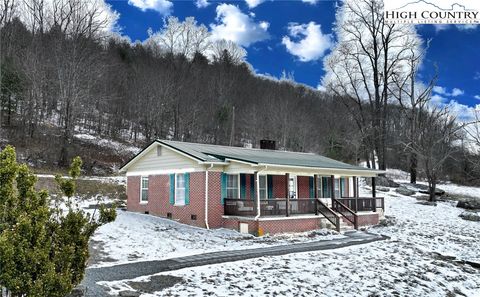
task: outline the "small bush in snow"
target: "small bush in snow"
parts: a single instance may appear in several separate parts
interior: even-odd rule
[[[49,207],[48,195],[46,191],[37,192],[34,188],[37,179],[25,164],[21,165],[17,163],[15,149],[8,145],[0,154],[0,287],[4,287],[14,296],[40,296],[61,297],[69,293],[83,278],[88,257],[88,242],[94,231],[101,225],[115,219],[115,210],[104,209],[97,220],[79,209],[74,209],[70,202],[67,202],[68,211],[65,215],[58,206],[54,208]],[[75,194],[76,180],[79,176],[82,160],[78,157],[73,160],[69,172],[70,177],[66,179],[57,176],[56,180],[63,193],[69,200]]]

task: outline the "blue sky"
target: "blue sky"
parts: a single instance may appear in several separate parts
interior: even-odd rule
[[[133,41],[146,39],[148,27],[157,32],[163,25],[166,16],[173,15],[182,20],[191,15],[200,23],[206,25],[210,30],[218,29],[219,34],[229,34],[229,27],[243,21],[246,25],[246,33],[236,37],[247,51],[247,60],[258,73],[280,77],[283,71],[293,74],[294,80],[316,88],[323,74],[323,58],[329,51],[329,47],[335,42],[332,29],[335,19],[336,1],[316,1],[312,0],[296,1],[271,1],[259,0],[237,1],[211,1],[205,0],[184,1],[149,0],[107,1],[120,15],[118,22],[123,35],[127,35]],[[439,79],[435,91],[436,99],[447,102],[453,100],[463,105],[474,106],[480,103],[480,61],[479,57],[480,37],[480,27],[472,26],[468,27],[421,25],[417,30],[425,40],[432,39],[422,71],[423,78],[432,75],[433,64],[437,64],[439,68]],[[209,4],[205,7],[197,7],[197,1],[201,4]],[[311,38],[301,43],[309,33]]]

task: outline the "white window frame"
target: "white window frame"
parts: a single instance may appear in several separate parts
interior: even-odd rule
[[[149,189],[149,177],[147,176],[141,176],[140,181],[140,204],[147,204],[149,199],[148,195]],[[145,190],[147,191],[147,195],[146,200],[143,200],[143,191]],[[145,188],[144,189],[143,182],[145,178],[147,181],[147,187]]]
[[[268,180],[267,175],[260,175],[258,176],[259,182],[259,187],[258,192],[261,200],[262,199],[268,199]],[[265,197],[262,197],[261,194],[261,189],[263,189],[261,184],[261,177],[264,177],[265,179],[264,187],[265,191]]]
[[[174,198],[174,205],[180,206],[184,206],[185,205],[186,195],[186,186],[185,173],[176,173],[175,176],[175,184],[174,191],[175,189]],[[177,183],[178,175],[183,175],[184,181],[184,186],[183,188],[179,188]],[[183,201],[179,200],[177,200],[179,195],[177,195],[177,191],[181,189],[183,189]]]
[[[226,199],[227,198],[231,198],[235,199],[235,198],[239,199],[241,198],[240,189],[241,188],[240,181],[240,174],[231,174],[227,173],[227,180],[225,186],[226,191],[227,195]],[[237,178],[237,197],[228,197],[228,190],[230,189],[234,189],[236,188],[228,187],[228,177],[230,176],[236,176]]]

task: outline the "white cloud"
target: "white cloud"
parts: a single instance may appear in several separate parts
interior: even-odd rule
[[[474,76],[473,79],[476,80],[480,80],[480,72],[477,71]]]
[[[457,29],[458,29],[462,31],[471,30],[475,30],[478,26],[478,24],[458,24],[456,25]]]
[[[435,31],[438,33],[438,32],[448,30],[454,28],[456,28],[461,31],[465,31],[474,30],[477,28],[478,28],[478,24],[454,24],[456,25],[448,24],[434,24]]]
[[[446,93],[446,89],[443,87],[438,86],[434,86],[433,88],[433,92],[440,94],[444,94]]]
[[[307,3],[312,5],[316,5],[319,0],[302,0],[302,2]]]
[[[447,98],[441,96],[437,94],[433,94],[435,95],[432,95],[431,99],[431,103],[435,105],[445,104],[443,103],[447,102]]]
[[[196,0],[195,4],[197,8],[204,8],[210,5],[212,3],[210,3],[206,0]]]
[[[475,99],[480,100],[480,95],[475,95],[474,97]]]
[[[173,3],[171,1],[165,0],[128,0],[128,4],[136,7],[143,11],[149,10],[153,10],[158,12],[163,15],[168,15],[170,14],[173,7]]]
[[[289,32],[289,36],[283,36],[282,42],[286,47],[287,51],[301,60],[299,61],[305,62],[317,60],[322,57],[325,53],[333,44],[331,34],[324,34],[322,33],[320,24],[316,24],[314,21],[307,24],[301,24],[291,23],[288,28]]]
[[[446,88],[444,87],[439,86],[435,86],[434,88],[433,86],[433,92],[438,94],[450,97],[456,97],[462,95],[464,95],[465,91],[458,88],[453,88],[451,92],[448,92]]]
[[[470,122],[474,120],[475,120],[475,111],[479,106],[480,105],[476,105],[475,107],[465,105],[458,102],[454,100],[451,100],[447,105],[450,113],[455,116],[456,116],[458,121],[461,122]]]
[[[266,1],[264,0],[245,0],[245,1],[247,4],[249,8],[253,8],[259,5],[264,2]]]
[[[451,96],[456,97],[464,94],[464,91],[460,89],[456,88],[455,87],[452,91]]]
[[[450,28],[450,24],[436,24],[432,25],[434,26],[436,32],[445,31],[443,30],[448,30]]]
[[[264,40],[269,38],[268,30],[269,26],[269,22],[262,21],[258,23],[250,16],[241,12],[241,11],[237,6],[230,4],[219,4],[216,9],[217,14],[216,19],[217,23],[210,25],[212,33],[212,39],[217,40],[222,39],[229,40],[246,47],[256,42]]]

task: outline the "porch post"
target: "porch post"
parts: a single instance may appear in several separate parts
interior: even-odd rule
[[[373,177],[371,178],[372,190],[372,197],[375,198],[376,196],[376,181],[375,177]]]
[[[258,171],[255,171],[254,174],[254,180],[255,184],[254,187],[254,192],[256,203],[255,202],[257,213],[257,217],[260,217],[261,213],[260,208],[260,202],[259,185],[259,180]]]
[[[290,215],[290,201],[289,184],[289,173],[286,173],[285,176],[285,182],[286,200],[286,216],[289,217]]]
[[[318,175],[315,174],[313,177],[314,178],[314,182],[313,184],[314,188],[315,210],[315,215],[318,215],[318,203],[317,201],[319,197],[318,196]]]
[[[358,210],[358,194],[357,181],[357,177],[355,176],[351,178],[353,178],[353,194],[355,199],[354,204],[355,205],[354,210],[356,213]]]
[[[334,199],[336,198],[335,195],[335,176],[333,175],[331,175],[331,196],[332,208],[334,205]]]
[[[376,196],[376,178],[374,177],[372,177],[372,190],[373,204],[372,202],[373,206],[373,212],[376,212],[376,198],[375,200]]]

